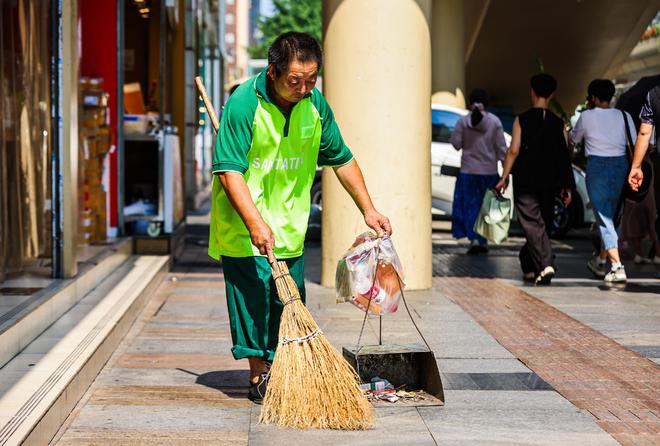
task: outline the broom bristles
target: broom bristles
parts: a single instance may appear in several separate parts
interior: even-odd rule
[[[290,276],[285,262],[275,262],[272,268],[280,299],[284,304],[279,333],[280,342],[270,372],[269,382],[260,417],[261,423],[272,423],[287,427],[304,428],[323,428],[349,430],[359,430],[371,428],[374,422],[374,410],[359,388],[358,377],[353,369],[325,337],[301,300],[296,284]]]

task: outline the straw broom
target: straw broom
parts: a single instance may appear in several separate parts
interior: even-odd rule
[[[261,423],[274,423],[284,427],[359,430],[372,428],[374,420],[374,410],[359,388],[358,377],[353,369],[325,337],[301,299],[298,288],[290,275],[285,262],[275,260],[270,254],[273,277],[277,287],[279,297],[284,305],[279,330],[279,343],[270,372],[270,376],[260,418]]]
[[[297,286],[289,273],[286,262],[276,261],[273,252],[269,249],[268,256],[279,297],[284,305],[279,330],[279,344],[270,372],[269,381],[261,412],[260,421],[264,423],[273,423],[284,427],[359,430],[372,428],[375,416],[373,408],[359,389],[358,376],[353,369],[325,337],[302,301]],[[220,122],[200,77],[196,77],[195,81],[216,133]]]

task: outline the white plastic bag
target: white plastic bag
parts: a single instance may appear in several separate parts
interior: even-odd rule
[[[364,311],[376,314],[392,313],[397,311],[402,289],[405,285],[403,268],[390,238],[386,235],[380,238],[370,232],[365,232],[357,237],[353,244],[338,263],[336,274],[336,290],[337,302],[351,302]]]

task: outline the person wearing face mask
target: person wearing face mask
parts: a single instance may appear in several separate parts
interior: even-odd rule
[[[471,92],[469,99],[471,112],[459,119],[450,138],[450,142],[457,151],[462,149],[461,168],[456,182],[452,207],[452,235],[458,239],[466,237],[470,240],[470,246],[466,254],[476,254],[488,252],[486,239],[474,232],[473,228],[487,190],[494,187],[499,178],[497,167],[497,162],[503,160],[507,149],[501,122],[499,118],[485,110],[488,104],[488,93],[482,89],[476,89]]]
[[[318,42],[307,33],[288,32],[278,37],[269,49],[267,68],[238,87],[228,100],[222,115],[213,156],[213,178],[209,255],[222,261],[233,346],[231,350],[235,359],[247,358],[250,365],[250,385],[248,397],[259,404],[266,392],[268,363],[273,360],[278,341],[279,324],[283,307],[272,279],[270,262],[284,259],[304,301],[305,296],[303,250],[310,209],[310,193],[317,166],[333,168],[336,175],[363,215],[365,224],[381,236],[392,232],[389,220],[375,209],[365,184],[360,167],[343,140],[331,109],[315,85],[322,62],[322,51]]]

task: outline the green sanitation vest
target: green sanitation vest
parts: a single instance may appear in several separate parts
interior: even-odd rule
[[[254,204],[273,232],[275,240],[274,254],[280,259],[302,256],[310,209],[310,191],[316,171],[324,128],[329,124],[328,133],[333,133],[336,148],[330,159],[320,158],[329,165],[342,165],[353,159],[337,130],[331,112],[318,90],[314,90],[295,105],[287,115],[274,103],[269,100],[265,80],[265,72],[242,85],[234,94],[239,99],[252,100],[245,95],[256,94],[256,100],[253,114],[251,108],[246,119],[244,112],[235,113],[230,110],[233,94],[223,113],[223,119],[214,156],[214,173],[225,171],[236,171],[243,174]],[[237,257],[262,256],[252,243],[248,230],[229,200],[215,173],[212,188],[212,205],[209,254],[217,260],[220,256]],[[323,100],[321,108],[331,122],[324,122],[320,112],[314,102],[318,103]],[[235,147],[249,144],[247,154]],[[242,131],[251,135],[237,135]],[[220,142],[224,134],[226,139]]]

